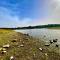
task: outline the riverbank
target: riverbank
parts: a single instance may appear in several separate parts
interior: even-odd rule
[[[16,60],[60,60],[60,54],[58,52],[59,51],[59,48],[58,47],[52,47],[53,46],[53,44],[49,46],[45,46],[45,42],[39,39],[35,39],[35,38],[33,38],[33,37],[25,34],[22,34],[23,33],[16,32],[12,30],[2,30],[2,29],[0,29],[0,60],[10,60],[10,57],[13,56],[14,59]],[[5,52],[1,50],[2,48],[5,48],[3,50],[5,49],[6,52]],[[8,47],[6,45],[10,45]],[[4,46],[5,46],[5,47]],[[7,47],[7,48],[6,47]],[[58,51],[57,50],[58,50]],[[56,52],[57,51],[57,52]],[[3,53],[2,53],[3,52]]]

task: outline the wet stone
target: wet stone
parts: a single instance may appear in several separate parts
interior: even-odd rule
[[[52,45],[53,41],[51,40],[49,40]]]
[[[59,47],[58,43],[57,45],[56,43],[56,47]]]
[[[57,42],[58,39],[53,39],[53,42]]]

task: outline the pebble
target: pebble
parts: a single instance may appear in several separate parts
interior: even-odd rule
[[[48,43],[46,43],[45,46],[50,46],[50,44]]]
[[[10,60],[14,60],[14,56],[12,56],[11,55]]]
[[[35,57],[36,55],[34,52],[33,56]]]
[[[40,48],[38,49],[41,51],[44,49]]]
[[[2,51],[6,51],[6,49],[4,48],[2,48]]]
[[[1,53],[3,54],[7,52],[8,51],[2,51]]]
[[[24,40],[22,43],[24,44]]]
[[[48,56],[47,52],[46,54],[45,52],[45,56]]]
[[[58,39],[53,39],[53,42],[57,42]]]
[[[51,40],[49,40],[52,45],[53,41]]]
[[[15,39],[10,42],[16,42],[18,40],[16,39]]]
[[[20,47],[24,47],[23,43],[22,45],[21,43]]]
[[[23,35],[29,36],[29,34],[25,34]]]

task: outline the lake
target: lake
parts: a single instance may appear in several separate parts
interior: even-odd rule
[[[31,36],[36,37],[34,38],[38,38],[42,40],[47,41],[55,39],[58,39],[58,42],[56,43],[60,44],[60,30],[58,29],[48,29],[45,28],[41,29],[32,29],[20,30],[15,30],[15,31],[24,33],[28,34],[27,33]]]

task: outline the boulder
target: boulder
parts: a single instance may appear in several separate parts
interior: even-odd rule
[[[48,56],[47,52],[46,54],[45,52],[45,56]]]

